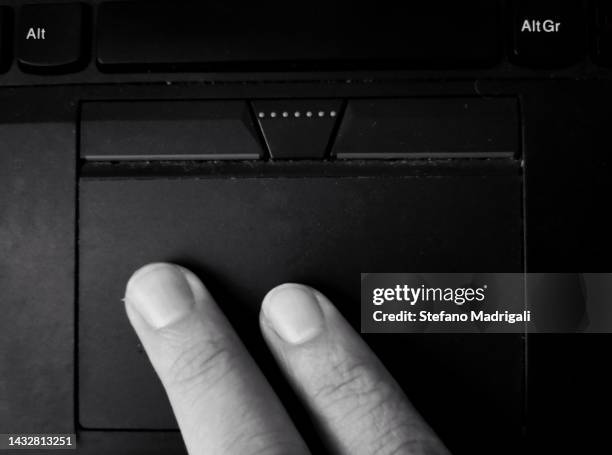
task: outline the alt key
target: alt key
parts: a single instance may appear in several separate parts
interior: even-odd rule
[[[511,3],[513,8],[512,33],[513,40],[512,59],[516,64],[537,68],[558,68],[572,65],[584,57],[586,52],[586,36],[584,6],[582,0],[567,0],[563,1],[555,0],[516,0]]]
[[[85,30],[85,5],[78,3],[64,3],[60,4],[32,4],[22,6],[19,12],[16,30],[17,44],[16,57],[21,68],[26,72],[43,73],[49,73],[68,72],[78,70],[85,62],[86,49]]]

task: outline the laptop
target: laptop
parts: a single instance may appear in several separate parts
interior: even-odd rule
[[[170,261],[192,269],[206,283],[315,453],[326,453],[310,418],[278,369],[260,334],[257,321],[260,302],[269,288],[287,281],[305,283],[326,293],[356,330],[361,331],[361,286],[364,273],[608,273],[612,226],[607,215],[610,198],[612,94],[612,8],[607,1],[489,0],[360,3],[344,1],[268,2],[59,1],[0,1],[0,398],[0,434],[68,434],[77,439],[74,453],[187,453],[162,386],[129,323],[121,301],[130,273],[147,262]],[[605,414],[612,404],[607,334],[471,333],[364,333],[363,337],[453,454],[498,454],[588,452],[607,440]]]

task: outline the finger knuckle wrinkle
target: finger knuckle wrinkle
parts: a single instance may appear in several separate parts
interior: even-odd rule
[[[382,380],[369,364],[358,362],[348,361],[344,361],[336,364],[327,377],[325,382],[321,385],[314,398],[325,406],[332,407],[344,402],[352,404],[349,408],[358,409],[363,409],[364,405],[369,408],[374,407],[385,401],[388,393],[387,388]]]
[[[171,364],[169,374],[171,382],[176,386],[181,387],[188,387],[201,384],[212,385],[222,380],[234,367],[236,360],[236,355],[227,345],[223,340],[216,340],[201,340],[190,344],[184,348]]]
[[[451,455],[439,444],[432,441],[416,439],[408,439],[401,441],[394,441],[383,445],[380,450],[375,452],[376,455]]]
[[[370,453],[374,455],[448,455],[446,451],[427,434],[423,433],[422,429],[416,428],[413,425],[400,423],[388,428],[373,439]]]
[[[251,455],[305,455],[304,448],[297,440],[291,440],[292,438],[288,436],[286,432],[281,433],[270,431],[251,434],[247,429],[241,437],[237,437],[233,439],[232,443],[228,445],[227,453],[234,453],[238,454],[247,453]]]

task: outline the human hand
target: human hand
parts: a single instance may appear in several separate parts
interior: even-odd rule
[[[202,454],[277,455],[283,454],[300,455],[310,452],[273,390],[201,281],[189,270],[173,264],[157,263],[148,265],[136,271],[127,284],[125,298],[127,314],[165,388],[190,455]],[[377,454],[399,454],[440,455],[449,453],[410,403],[400,388],[374,354],[327,298],[314,289],[299,284],[285,284],[272,289],[264,298],[260,313],[260,326],[266,341],[288,379],[315,419],[332,452],[344,455]]]

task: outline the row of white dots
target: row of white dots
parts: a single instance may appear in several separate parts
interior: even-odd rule
[[[267,115],[271,118],[275,118],[279,117],[286,118],[292,117],[299,118],[303,115],[308,118],[314,117],[315,115],[320,118],[324,117],[327,115],[330,117],[337,117],[337,112],[333,110],[327,113],[324,111],[312,112],[314,111],[305,111],[307,112],[296,111],[291,113],[287,111],[280,112],[272,111],[267,114],[263,111],[259,112],[258,115],[259,118],[266,118]]]

